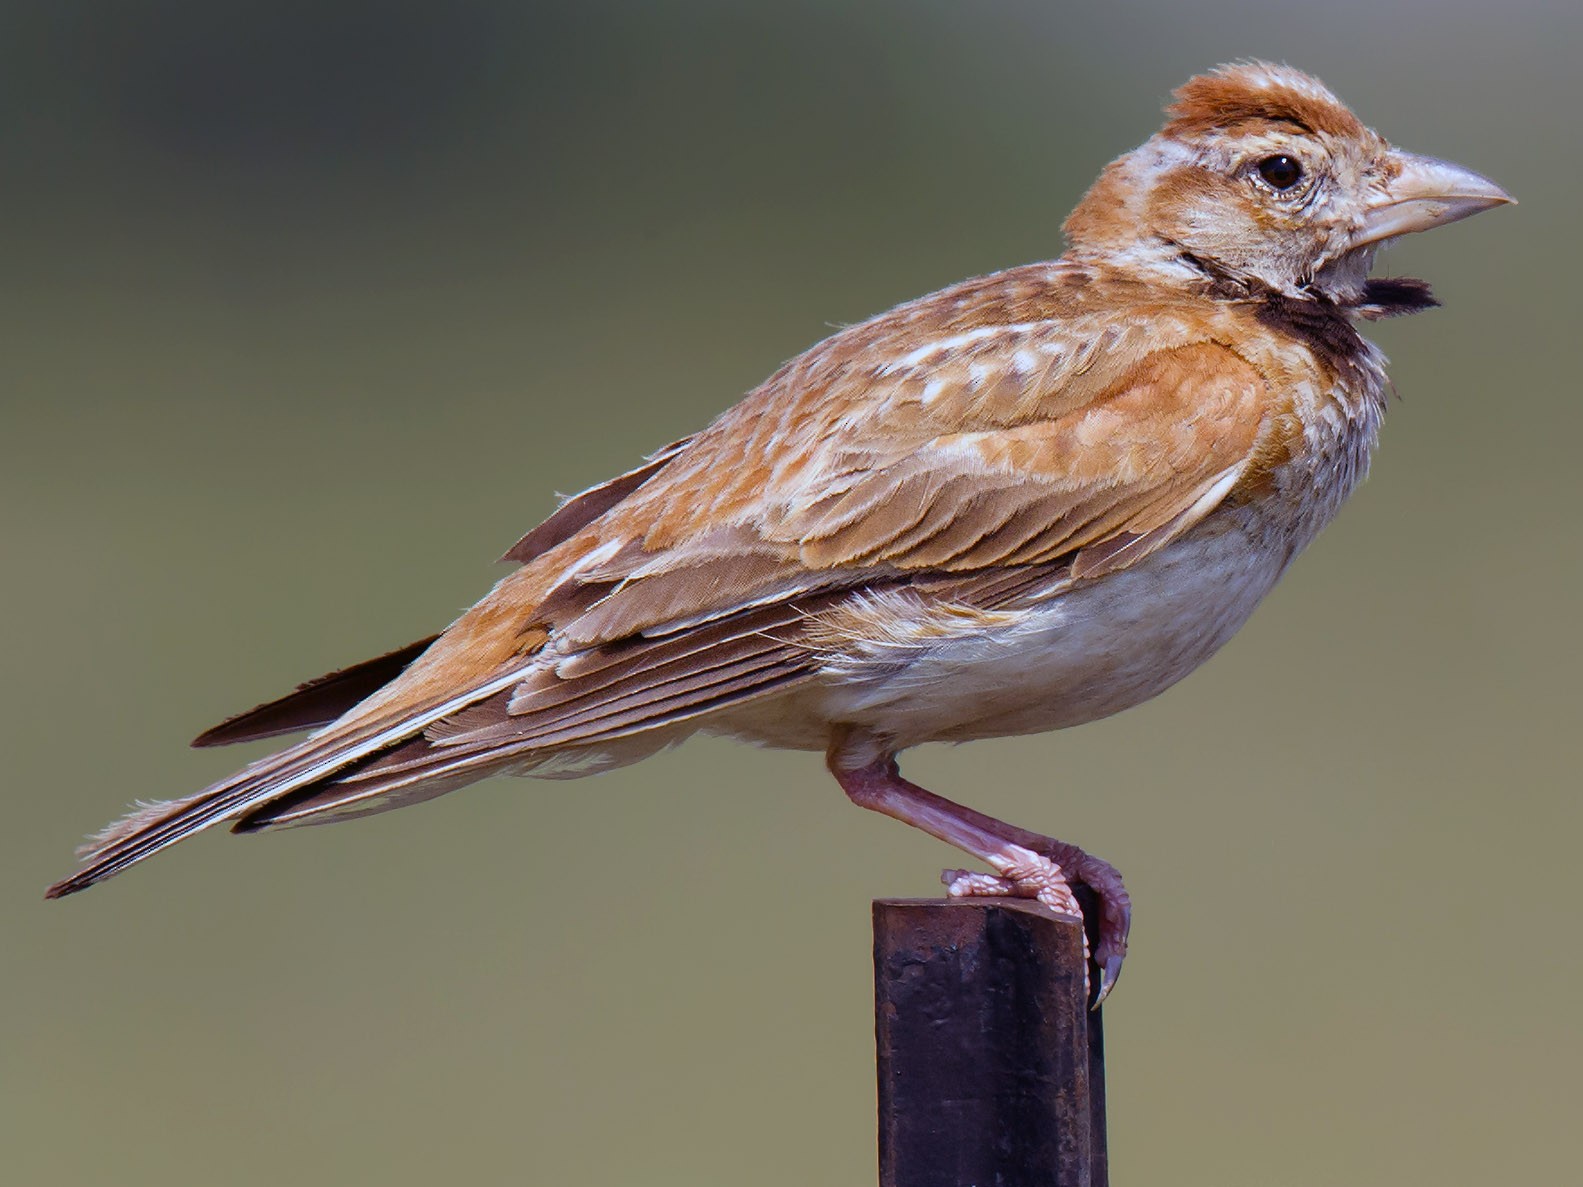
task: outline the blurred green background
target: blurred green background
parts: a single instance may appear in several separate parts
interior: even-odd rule
[[[972,273],[1058,254],[1058,223],[1105,161],[1151,134],[1169,89],[1216,61],[1264,55],[1314,70],[1395,142],[1488,172],[1523,204],[1401,245],[1385,268],[1432,278],[1446,309],[1377,327],[1399,389],[1373,479],[1226,652],[1171,694],[1118,719],[1062,735],[917,751],[908,774],[984,809],[1087,845],[1125,870],[1138,903],[1132,959],[1109,1011],[1113,1177],[1119,1183],[1304,1185],[1561,1181],[1575,1175],[1579,1023],[1578,434],[1578,5],[1557,3],[1151,3],[212,4],[0,5],[0,160],[4,161],[0,470],[7,826],[0,841],[0,1175],[7,1183],[872,1183],[874,1146],[868,899],[931,892],[952,851],[848,805],[815,758],[706,742],[573,785],[504,780],[373,821],[257,839],[206,836],[85,897],[44,905],[77,840],[137,799],[182,793],[230,770],[239,755],[182,749],[197,729],[309,676],[428,633],[487,589],[493,559],[555,503],[700,424],[828,329]]]

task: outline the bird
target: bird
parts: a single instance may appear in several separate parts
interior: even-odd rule
[[[1425,281],[1369,275],[1381,245],[1513,201],[1498,185],[1464,167],[1392,147],[1315,78],[1287,65],[1241,60],[1193,77],[1172,94],[1161,130],[1105,167],[1064,223],[1060,256],[963,281],[837,331],[795,357],[702,430],[654,452],[635,468],[568,499],[504,554],[515,567],[442,633],[320,678],[205,731],[192,744],[205,747],[305,732],[307,736],[191,796],[140,805],[83,846],[80,869],[47,889],[50,899],[75,893],[219,822],[243,833],[355,818],[426,800],[501,772],[566,779],[630,764],[699,732],[822,754],[851,801],[925,831],[990,867],[944,872],[952,896],[1018,895],[1079,916],[1074,890],[1086,887],[1096,904],[1096,1004],[1113,988],[1126,953],[1133,905],[1117,869],[1076,846],[1008,824],[903,779],[896,756],[914,745],[1039,733],[1102,719],[1154,697],[1194,670],[1229,640],[1366,474],[1386,404],[1385,358],[1356,325],[1437,305]]]

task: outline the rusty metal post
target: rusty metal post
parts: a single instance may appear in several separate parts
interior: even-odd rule
[[[874,901],[873,907],[881,1187],[1104,1187],[1108,1185],[1102,1035],[1099,1012],[1089,1012],[1084,986],[1082,924],[1027,902],[1000,899]]]

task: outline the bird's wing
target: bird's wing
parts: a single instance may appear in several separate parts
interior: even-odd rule
[[[1257,370],[1223,346],[1204,341],[1164,348],[1122,334],[1106,356],[1080,368],[1081,343],[1060,323],[987,334],[930,355],[915,345],[910,366],[865,354],[832,366],[833,378],[787,373],[705,431],[657,477],[569,542],[555,582],[535,608],[564,646],[591,647],[640,633],[654,634],[821,589],[921,571],[965,573],[1069,557],[1079,578],[1132,563],[1209,511],[1253,463],[1270,396]]]
[[[682,720],[773,691],[810,670],[793,623],[751,628],[751,616],[788,609],[805,622],[810,601],[922,575],[947,600],[953,574],[967,586],[1008,567],[1060,564],[1077,580],[1133,563],[1201,519],[1257,467],[1271,396],[1257,371],[1234,353],[1148,309],[1135,319],[1072,316],[1038,305],[1039,278],[1010,273],[951,289],[836,335],[799,357],[642,478],[570,533],[524,542],[513,554],[534,554],[385,687],[319,734],[193,797],[143,809],[107,832],[85,853],[86,866],[51,892],[78,890],[200,829],[378,764],[413,740],[468,749],[473,779],[526,748],[574,746]],[[676,648],[665,662],[637,660],[617,691],[587,696],[559,687],[591,679],[609,649]],[[490,746],[469,746],[473,716]],[[744,645],[733,621],[761,644]]]

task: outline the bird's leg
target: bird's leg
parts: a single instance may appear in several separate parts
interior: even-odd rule
[[[1061,913],[1084,917],[1071,889],[1073,884],[1089,887],[1100,903],[1099,938],[1095,959],[1101,974],[1095,1005],[1103,1001],[1115,983],[1126,952],[1132,903],[1117,869],[1070,844],[1024,830],[944,798],[902,778],[893,754],[870,757],[838,737],[827,756],[830,770],[854,804],[899,819],[991,865],[995,875],[948,869],[943,876],[951,896],[1002,895],[1032,898]],[[855,757],[862,765],[850,765]]]

